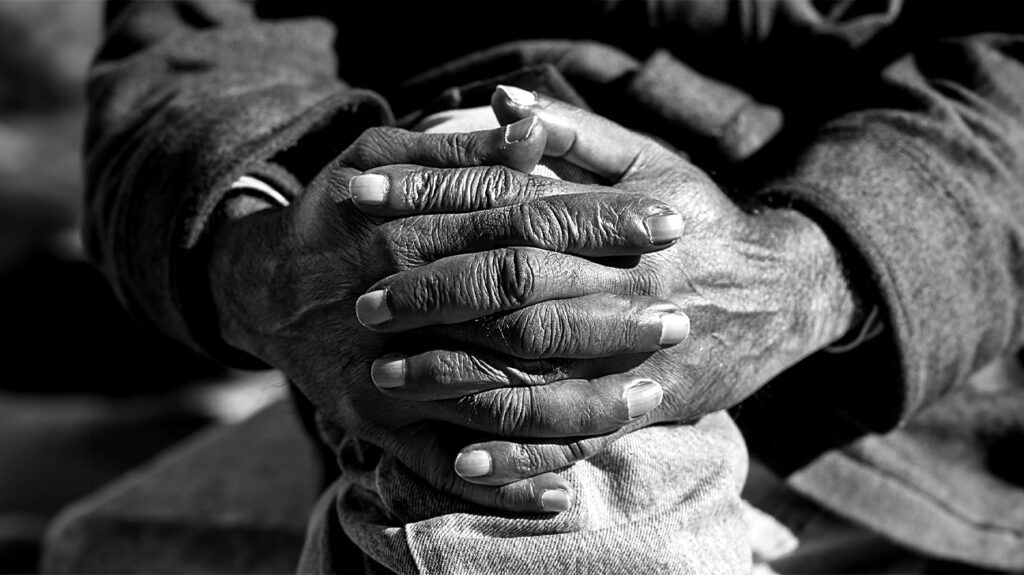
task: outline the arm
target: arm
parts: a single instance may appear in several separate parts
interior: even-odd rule
[[[682,277],[684,284],[670,294],[694,320],[694,337],[685,345],[657,355],[635,373],[655,373],[661,383],[671,380],[658,369],[682,369],[688,382],[667,391],[660,411],[693,418],[711,407],[727,407],[845,333],[855,324],[857,296],[879,303],[893,329],[887,335],[844,357],[817,355],[812,360],[825,368],[798,404],[845,417],[861,431],[891,429],[963,381],[980,366],[1021,346],[1023,284],[1019,272],[1019,247],[1024,239],[1022,145],[1022,65],[1011,57],[1020,40],[995,34],[931,43],[888,66],[865,108],[824,125],[795,161],[791,176],[762,186],[759,195],[777,208],[754,214],[752,228],[777,228],[748,243],[774,263],[748,275],[716,275],[714,267],[701,268],[700,245],[723,235],[728,226],[714,225],[702,240],[699,227],[690,226],[674,252],[691,251],[681,265],[658,266],[656,287],[665,288]],[[603,143],[592,135],[600,119],[543,100],[523,106],[499,102],[499,115],[510,120],[537,113],[553,131],[549,141],[558,156],[569,142],[577,163],[591,169],[614,165],[637,167],[627,145],[626,162],[601,154],[631,140],[628,133],[618,133]],[[716,212],[678,195],[671,181],[687,181],[686,174],[642,189],[666,199],[689,218]],[[537,461],[555,461],[553,468],[598,451],[605,437]],[[721,307],[699,305],[702,297],[715,294],[727,277],[747,301],[711,297]],[[769,322],[747,304],[758,301],[779,313]],[[500,442],[492,452],[515,452],[523,447]],[[740,258],[730,270],[741,270],[752,263]],[[705,358],[694,357],[693,348],[705,345]],[[792,298],[772,299],[772,292],[788,292]],[[712,392],[714,383],[737,389]],[[762,300],[752,298],[767,281]],[[744,331],[762,333],[763,337],[745,338]],[[807,458],[807,453],[790,454],[788,460]],[[712,183],[701,186],[716,196]],[[703,261],[724,261],[721,254]],[[633,176],[646,172],[642,163]]]
[[[891,402],[854,389],[843,395],[874,429],[884,429],[901,422],[963,382],[982,366],[1024,344],[1024,276],[1020,275],[1021,247],[1024,243],[1024,63],[1019,59],[1024,37],[996,33],[929,42],[886,68],[881,79],[879,106],[845,115],[822,128],[793,166],[790,174],[762,191],[773,201],[794,205],[819,219],[862,258],[867,274],[862,280],[876,288],[891,330],[888,338],[898,360],[891,365],[872,365],[858,373],[862,382],[899,381],[897,394],[873,387]]]
[[[750,74],[739,83],[761,89],[754,94],[782,105],[788,126],[800,126],[801,132],[753,162],[789,176],[746,180],[761,198],[776,206],[795,207],[822,228],[842,255],[855,290],[867,303],[864,316],[877,304],[891,330],[852,355],[814,357],[814,365],[849,375],[827,387],[800,391],[814,393],[814,403],[851,421],[858,432],[889,430],[964,381],[981,366],[1022,346],[1023,283],[1019,272],[1024,200],[1024,63],[1020,59],[1021,34],[998,32],[1018,25],[1024,16],[1024,2],[993,2],[970,12],[957,3],[913,2],[859,21],[873,31],[845,50],[817,52],[808,35],[790,29],[800,11],[781,10],[782,3],[765,2],[747,6],[768,11],[765,41],[780,49],[763,50],[760,74]],[[695,4],[676,2],[660,21],[659,30],[692,30]],[[847,36],[858,20],[806,19],[802,27]],[[706,40],[743,31],[728,28],[727,11],[744,11],[744,2],[714,4],[723,11]],[[777,85],[773,94],[751,80],[767,75]],[[701,44],[720,65],[731,59]],[[783,48],[802,51],[800,58],[781,58]],[[729,79],[737,74],[706,68]],[[751,172],[755,166],[748,164],[735,171]]]
[[[107,16],[108,38],[97,56],[89,86],[91,110],[87,135],[87,245],[130,309],[139,317],[178,340],[191,344],[228,363],[253,364],[253,360],[219,345],[211,326],[197,320],[208,315],[195,264],[201,258],[201,240],[217,205],[240,175],[256,173],[286,195],[295,195],[302,186],[295,176],[270,160],[313,131],[330,127],[334,140],[323,151],[322,166],[364,128],[388,121],[388,110],[374,94],[350,88],[336,78],[332,27],[315,19],[270,22],[258,20],[247,2],[141,2],[110,5]]]
[[[447,167],[497,164],[528,171],[540,156],[544,130],[498,130],[473,136],[418,137],[399,130],[366,130],[358,142],[339,154],[353,132],[388,119],[385,105],[368,93],[348,89],[335,78],[331,29],[314,21],[261,22],[245,4],[184,2],[128,4],[111,13],[112,34],[98,57],[93,77],[89,154],[90,218],[88,229],[92,249],[138,317],[224,361],[245,365],[272,365],[285,371],[331,426],[389,450],[439,489],[484,504],[526,511],[542,510],[542,484],[566,487],[557,476],[529,480],[509,489],[482,489],[453,480],[441,426],[425,424],[430,419],[462,424],[469,418],[456,405],[440,406],[433,413],[383,397],[368,385],[370,360],[383,347],[382,338],[354,330],[353,299],[378,278],[452,253],[515,246],[547,247],[544,237],[524,237],[526,231],[486,216],[383,222],[359,216],[348,199],[348,181],[360,171],[391,163]],[[617,222],[630,232],[619,238],[627,245],[597,246],[588,253],[599,254],[609,248],[626,253],[659,249],[643,230],[644,217],[658,202],[619,198],[630,217]],[[635,326],[626,349],[659,347],[660,317],[668,310],[657,301],[634,307],[621,300],[631,313],[622,320]],[[291,199],[283,209],[257,196],[242,202],[222,202],[240,175],[255,174]],[[624,392],[637,382],[623,377],[607,388],[606,401],[614,411],[577,424],[604,429],[638,411],[624,403]],[[505,210],[504,219],[549,217],[560,212],[598,213],[570,200]],[[473,289],[491,289],[490,268],[481,266]],[[488,196],[489,200],[519,203],[532,198]],[[493,260],[499,264],[516,250],[496,250]],[[490,406],[498,418],[506,411],[501,397]],[[314,154],[296,162],[291,149]],[[288,171],[273,160],[287,157]]]

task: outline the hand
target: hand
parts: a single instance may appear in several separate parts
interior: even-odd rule
[[[686,344],[652,353],[556,363],[563,378],[591,377],[616,371],[661,383],[665,397],[658,408],[612,433],[579,438],[565,432],[565,440],[540,443],[500,440],[472,444],[463,449],[455,466],[467,481],[498,485],[562,467],[595,454],[622,433],[660,421],[684,421],[736,405],[780,372],[843,335],[851,327],[855,306],[836,253],[818,225],[795,211],[759,206],[744,212],[696,167],[659,144],[596,115],[521,90],[505,88],[498,91],[492,103],[499,118],[508,121],[537,115],[548,129],[546,153],[569,161],[615,184],[604,193],[625,192],[656,197],[683,213],[684,230],[681,240],[668,249],[647,255],[627,266],[610,266],[591,261],[562,259],[564,284],[574,290],[579,280],[606,299],[649,297],[670,301],[683,309],[693,322],[693,335]],[[592,357],[624,352],[604,344],[620,333],[614,312],[602,316],[594,301],[583,298],[558,300],[558,321],[545,322],[550,312],[536,309],[533,287],[554,280],[538,276],[552,256],[521,266],[529,276],[519,284],[532,287],[514,300],[513,313],[453,327],[432,329],[466,343],[525,358]],[[464,396],[463,403],[471,406],[530,381],[494,364],[491,356],[462,350],[390,357],[376,364],[378,386],[393,397],[426,400]],[[371,291],[387,290],[392,320],[373,329],[402,330],[430,324],[454,314],[465,320],[479,313],[463,314],[465,308],[481,309],[460,299],[457,288],[436,287],[427,305],[407,305],[422,295],[423,278],[445,260],[387,278],[371,287]],[[537,405],[521,418],[544,422],[602,412],[606,404],[571,394],[564,402],[550,401],[561,410],[546,412]],[[529,346],[531,329],[553,345]],[[486,472],[458,462],[489,460]],[[499,420],[489,431],[501,435],[524,435],[507,431]],[[493,416],[481,407],[480,422],[494,422]],[[535,395],[555,386],[529,388]],[[397,207],[388,213],[410,213]],[[591,382],[599,391],[601,378]]]
[[[521,262],[556,247],[561,252],[594,256],[646,253],[669,246],[676,236],[665,232],[653,241],[645,221],[678,218],[665,204],[630,194],[561,194],[524,174],[541,158],[547,131],[531,118],[507,128],[469,134],[416,134],[394,129],[370,129],[312,182],[298,200],[287,208],[260,212],[224,223],[214,239],[209,278],[222,336],[225,341],[283,370],[317,407],[318,415],[393,454],[437,488],[485,505],[526,512],[563,510],[571,497],[569,485],[555,473],[544,474],[494,490],[458,480],[449,463],[467,435],[450,424],[471,425],[480,408],[495,414],[511,413],[519,405],[517,396],[498,394],[465,407],[457,401],[422,403],[381,396],[370,381],[370,362],[396,343],[392,339],[363,329],[355,319],[356,300],[375,280],[401,273],[415,274],[423,287],[401,305],[430,304],[431,286],[459,285],[460,294],[481,301],[480,294],[517,294]],[[561,433],[575,425],[587,432],[611,430],[655,406],[648,390],[646,403],[628,402],[628,391],[638,386],[635,378],[623,377],[606,385],[605,408],[597,417],[557,423],[555,430],[536,427],[534,435]],[[630,335],[618,344],[633,352],[661,348],[662,316],[679,310],[673,305],[655,298],[620,299],[619,323],[629,328]],[[357,210],[352,197],[367,205],[396,206],[428,214],[398,219],[382,219]],[[529,223],[539,226],[570,219],[586,230],[601,230],[604,235],[536,233]],[[586,382],[563,382],[556,388],[581,400],[587,393]],[[588,286],[581,281],[550,293],[583,296]],[[587,221],[608,209],[615,210],[616,221]],[[447,193],[427,198],[416,194],[423,187],[444,189]],[[452,317],[472,317],[472,306],[463,306]],[[365,319],[367,312],[364,295],[359,306]],[[562,493],[564,497],[545,498],[547,492]]]

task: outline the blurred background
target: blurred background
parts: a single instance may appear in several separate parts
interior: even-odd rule
[[[0,36],[5,40],[0,56],[0,335],[0,573],[36,571],[40,541],[49,520],[68,503],[90,493],[169,446],[213,422],[239,420],[281,395],[281,385],[267,376],[230,373],[170,343],[141,332],[124,313],[102,277],[87,262],[79,237],[83,190],[80,148],[85,118],[85,82],[89,62],[99,43],[103,4],[97,0],[0,0]]]

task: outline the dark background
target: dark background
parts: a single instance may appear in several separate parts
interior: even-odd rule
[[[0,219],[0,572],[26,572],[35,570],[40,540],[50,519],[69,502],[91,492],[211,422],[238,420],[281,393],[265,381],[226,372],[178,347],[141,331],[122,310],[101,275],[87,262],[79,236],[83,201],[81,144],[85,118],[85,83],[88,65],[100,40],[102,3],[95,0],[0,0]]]

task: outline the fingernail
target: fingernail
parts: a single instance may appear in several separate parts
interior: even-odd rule
[[[386,176],[378,174],[363,174],[352,178],[349,184],[349,188],[352,198],[356,203],[373,206],[381,205],[385,203],[389,186],[389,181]]]
[[[374,361],[371,367],[371,378],[378,387],[386,389],[401,387],[405,381],[405,357],[399,354],[388,354]]]
[[[535,105],[537,100],[535,94],[517,87],[505,85],[498,85],[497,90],[503,93],[507,100],[516,107],[529,107]]]
[[[526,140],[531,134],[537,121],[537,117],[530,117],[506,126],[504,138],[505,142],[509,144]]]
[[[454,466],[456,473],[462,477],[479,477],[487,475],[491,472],[491,458],[488,452],[484,451],[471,451],[460,453],[456,458]]]
[[[628,417],[631,419],[641,416],[653,410],[661,403],[663,395],[663,389],[658,383],[651,381],[645,381],[626,390],[625,397],[628,413]]]
[[[660,345],[667,346],[678,344],[688,337],[690,329],[690,321],[687,315],[680,313],[665,314],[661,318],[661,328]]]
[[[658,244],[665,243],[677,239],[682,235],[683,225],[682,215],[675,213],[652,216],[648,217],[645,222],[650,239],[653,244]]]
[[[545,490],[541,496],[541,505],[543,510],[549,512],[562,512],[568,510],[570,506],[570,500],[567,492],[563,490]]]
[[[364,294],[358,298],[356,304],[356,313],[358,321],[365,326],[375,326],[391,320],[393,316],[387,306],[385,299],[385,290],[377,290]]]

